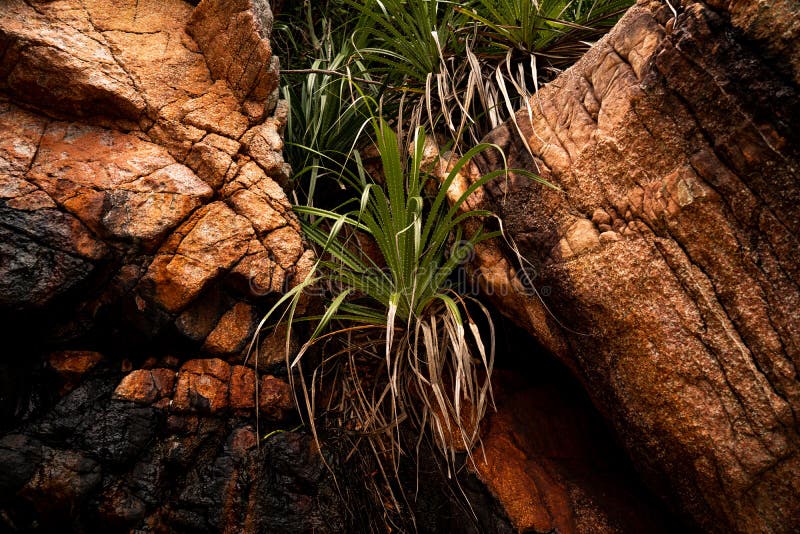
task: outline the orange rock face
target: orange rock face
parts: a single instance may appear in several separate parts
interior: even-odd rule
[[[51,354],[48,360],[49,365],[57,372],[68,378],[76,378],[80,376],[102,361],[103,357],[101,353],[90,351],[62,351]]]
[[[229,408],[228,394],[230,371],[230,366],[222,360],[216,359],[209,360],[192,360],[183,365],[179,371],[172,406],[175,411],[198,411],[202,413],[213,413]]]
[[[123,379],[114,391],[112,398],[119,400],[127,400],[142,404],[152,404],[158,401],[171,396],[175,382],[175,372],[169,369],[158,368],[160,369],[144,369],[133,371]]]
[[[497,411],[487,416],[480,448],[474,452],[477,475],[502,504],[517,532],[557,532],[565,534],[591,532],[670,532],[669,518],[645,496],[626,469],[619,461],[619,451],[611,450],[605,428],[588,415],[583,403],[570,388],[578,387],[570,382],[560,383],[532,384],[511,371],[497,371],[493,378]]]
[[[290,386],[285,382],[271,375],[266,375],[261,377],[259,391],[259,409],[269,418],[275,420],[283,420],[294,408],[294,400]]]
[[[234,355],[240,353],[253,334],[254,311],[251,306],[241,302],[234,305],[229,311],[224,314],[215,328],[206,339],[202,349],[210,354],[223,355]]]
[[[131,135],[77,123],[53,122],[48,125],[39,141],[37,156],[24,178],[84,224],[97,235],[110,240],[140,242],[146,245],[156,244],[185,217],[213,195],[213,191],[188,168],[176,162],[166,149]]]
[[[282,133],[288,110],[277,98],[277,59],[272,57],[269,41],[272,19],[267,2],[203,2],[196,8],[181,0],[161,2],[66,0],[32,4],[19,0],[0,3],[0,39],[4,52],[0,62],[0,186],[0,305],[15,309],[38,309],[57,298],[93,315],[106,305],[127,309],[128,321],[151,335],[173,324],[210,355],[231,355],[241,349],[261,308],[244,311],[245,302],[283,291],[297,282],[298,264],[307,251],[284,190],[290,170],[282,158]],[[199,309],[212,301],[217,303],[205,312]],[[213,323],[201,327],[199,318]],[[223,296],[206,299],[208,292]]]
[[[170,369],[160,368],[136,370],[125,376],[113,392],[112,399],[130,401],[183,414],[218,414],[228,411],[246,411],[252,414],[256,407],[256,374],[253,369],[240,365],[231,365],[219,359],[196,359],[185,362],[177,373]],[[289,384],[271,375],[262,375],[258,381],[258,408],[260,416],[272,421],[282,421],[292,414],[294,409],[294,399]]]
[[[237,365],[232,367],[230,387],[230,407],[235,410],[240,409],[253,409],[255,406],[255,390],[256,380],[254,371],[247,367]]]

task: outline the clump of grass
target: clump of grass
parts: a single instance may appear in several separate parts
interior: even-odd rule
[[[318,438],[315,416],[320,410],[334,415],[342,429],[371,446],[386,481],[397,476],[407,437],[401,430],[410,426],[421,440],[427,437],[446,459],[449,474],[456,465],[456,452],[465,451],[468,459],[479,436],[479,424],[491,402],[491,377],[494,361],[494,334],[491,316],[477,300],[460,294],[449,285],[450,277],[479,242],[502,235],[482,225],[494,215],[467,207],[466,199],[484,184],[511,171],[500,169],[475,179],[454,202],[447,195],[474,156],[498,147],[478,141],[525,104],[540,82],[578,58],[634,0],[473,0],[461,3],[440,0],[330,0],[316,6],[307,1],[292,8],[303,31],[293,34],[290,25],[277,24],[284,53],[304,52],[290,56],[283,95],[292,105],[286,132],[287,159],[294,167],[296,209],[307,237],[317,247],[318,259],[307,279],[282,297],[260,324],[287,322],[287,363],[311,431]],[[327,308],[317,316],[299,317],[296,310],[309,290],[323,288]],[[431,163],[425,154],[429,134],[449,145],[455,157]],[[289,358],[289,336],[299,322],[311,323],[310,334],[297,354]],[[379,177],[371,176],[360,156],[367,149],[377,149]],[[361,246],[365,239],[377,249],[370,253]],[[530,172],[514,170],[518,174],[542,181]],[[464,235],[465,222],[477,231]],[[329,178],[328,187],[319,188],[321,178]]]
[[[488,338],[482,334],[467,305],[468,297],[457,294],[449,285],[450,276],[477,243],[501,235],[480,225],[470,236],[463,235],[462,225],[465,221],[491,217],[490,211],[466,209],[465,200],[484,184],[509,172],[505,168],[490,172],[470,184],[454,203],[448,202],[447,191],[474,156],[497,146],[480,143],[454,162],[425,162],[426,134],[424,128],[416,128],[409,156],[405,157],[396,133],[382,117],[369,119],[382,167],[382,184],[372,179],[355,154],[355,173],[346,165],[340,166],[340,179],[359,195],[336,211],[297,205],[294,210],[304,217],[304,233],[318,247],[319,257],[309,277],[280,300],[263,322],[284,307],[289,327],[299,320],[294,312],[305,291],[323,284],[329,289],[327,309],[315,318],[312,332],[295,357],[286,362],[299,379],[311,430],[317,434],[313,420],[322,378],[335,376],[336,391],[330,392],[326,405],[340,415],[343,427],[367,438],[378,456],[389,460],[387,464],[396,475],[401,455],[401,424],[409,424],[433,441],[453,467],[457,450],[470,453],[478,437],[479,424],[491,400],[490,378],[494,360],[494,336],[490,314],[478,303],[472,308],[480,310],[489,326]],[[311,348],[324,342],[327,347],[307,384],[303,367]],[[377,259],[353,243],[357,235],[366,236],[378,249]],[[426,170],[447,168],[441,183]]]
[[[281,95],[288,102],[290,111],[285,131],[285,157],[293,166],[293,193],[297,202],[313,205],[319,185],[327,177],[338,181],[337,173],[328,171],[334,160],[338,165],[347,163],[357,142],[362,127],[369,116],[363,100],[350,83],[357,80],[364,94],[378,98],[380,82],[372,79],[372,75],[364,62],[360,61],[356,50],[360,45],[350,38],[357,20],[347,20],[335,1],[322,4],[327,16],[317,17],[309,2],[293,7],[292,25],[283,22],[276,25],[277,48],[287,55],[288,68],[283,69],[285,82],[281,88]],[[332,188],[324,187],[320,196],[328,196]]]

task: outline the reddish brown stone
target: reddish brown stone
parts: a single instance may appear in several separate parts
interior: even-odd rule
[[[103,360],[103,355],[97,352],[89,351],[59,351],[51,354],[48,358],[49,365],[66,379],[71,380],[78,378],[93,367],[98,363]]]
[[[66,515],[73,507],[77,506],[84,497],[101,482],[101,472],[100,465],[94,460],[78,452],[53,449],[48,449],[44,451],[43,461],[34,475],[20,492],[30,500],[38,513],[45,517],[51,514],[58,515]]]
[[[285,182],[288,171],[281,155],[281,132],[287,117],[285,104],[276,109],[277,74],[269,43],[271,16],[266,2],[204,2],[196,9],[182,0],[142,4],[136,1],[64,0],[32,4],[17,0],[0,3],[0,138],[0,205],[2,254],[10,260],[0,263],[0,303],[25,308],[41,306],[89,278],[99,260],[120,267],[114,280],[127,285],[73,293],[69,301],[89,312],[114,301],[138,283],[129,307],[141,316],[128,321],[146,329],[160,330],[212,285],[228,283],[255,296],[263,295],[260,286],[279,293],[305,248],[299,235],[299,226],[283,191],[272,178]],[[200,343],[217,324],[183,324],[187,336]],[[213,187],[227,187],[221,202],[210,203]],[[186,34],[187,20],[198,41]],[[103,291],[97,302],[82,301]],[[266,166],[269,177],[250,156]],[[247,147],[239,143],[249,130]],[[20,111],[17,101],[34,111]],[[134,279],[122,274],[125,270],[136,273]],[[258,280],[251,292],[249,280]]]
[[[258,443],[258,436],[252,428],[245,427],[236,429],[232,434],[230,440],[230,447],[233,454],[239,456],[243,455],[247,451],[253,449]]]
[[[10,0],[0,4],[0,35],[6,46],[0,79],[4,80],[0,86],[16,98],[32,104],[78,114],[98,112],[135,121],[145,112],[146,102],[122,67],[115,62],[113,54],[96,31],[85,25],[86,19],[74,11],[64,20],[48,16],[47,3],[36,9],[21,0]],[[83,19],[81,24],[69,18]]]
[[[555,530],[559,532],[573,532],[572,514],[566,489],[553,478],[542,464],[547,464],[546,460],[533,460],[528,458],[525,453],[518,448],[510,437],[491,435],[477,453],[478,472],[481,479],[503,505],[506,512],[518,532],[547,532]]]
[[[287,226],[273,231],[266,236],[263,240],[265,247],[272,252],[278,264],[284,269],[288,269],[297,264],[301,256],[305,251],[302,238],[298,232],[292,227]]]
[[[177,232],[174,241],[178,243],[168,242],[160,251],[140,284],[147,295],[168,311],[179,311],[195,298],[211,280],[240,260],[248,250],[248,244],[254,232],[247,219],[235,214],[223,202],[215,202],[197,211]]]
[[[261,342],[253,351],[249,356],[248,365],[254,366],[263,371],[268,371],[273,367],[277,365],[285,365],[286,359],[286,343],[287,327],[282,324],[271,330],[266,330],[260,334]],[[289,356],[290,360],[296,354],[300,347],[297,332],[293,330],[289,342]]]
[[[207,374],[223,381],[227,381],[230,375],[230,365],[219,359],[214,358],[212,359],[198,359],[190,360],[184,363],[180,370],[182,372],[198,374]]]
[[[209,92],[197,98],[190,100],[183,104],[182,111],[186,113],[183,117],[183,121],[188,125],[193,126],[201,130],[212,132],[230,140],[237,140],[244,134],[248,127],[248,119],[240,111],[239,104],[224,82],[218,81],[210,88]],[[227,149],[228,154],[232,155],[236,153],[239,147],[228,142],[222,142],[236,148],[233,150]]]
[[[162,147],[119,132],[73,123],[50,123],[41,140],[36,159],[28,175],[28,179],[50,195],[58,204],[77,217],[96,233],[117,239],[138,239],[148,243],[157,242],[213,193],[189,168],[177,163]]]
[[[222,316],[215,328],[206,339],[202,349],[210,355],[229,355],[238,354],[250,339],[254,329],[254,309],[249,305],[241,302],[236,304]]]
[[[228,398],[230,378],[230,365],[220,359],[199,359],[186,362],[180,369],[173,399],[172,409],[179,412],[196,411],[203,413],[215,413],[228,408],[229,404]]]
[[[294,397],[290,386],[285,382],[271,375],[261,376],[259,387],[259,407],[260,413],[271,419],[279,421],[284,419],[291,413],[294,408]]]
[[[272,58],[269,41],[272,21],[267,1],[162,0],[0,0],[0,306],[3,317],[33,323],[48,345],[101,330],[123,345],[107,373],[98,373],[54,409],[43,424],[28,425],[32,438],[0,440],[0,524],[12,530],[85,530],[101,526],[108,531],[153,530],[161,533],[184,529],[243,531],[319,530],[327,525],[310,506],[319,478],[298,474],[315,459],[291,442],[265,463],[249,418],[255,413],[255,377],[250,369],[233,369],[220,360],[187,361],[175,377],[179,359],[163,356],[162,340],[181,348],[186,340],[172,339],[176,332],[199,346],[208,338],[207,351],[229,355],[238,352],[250,329],[249,301],[265,294],[251,279],[279,294],[289,287],[296,262],[307,251],[284,190],[290,171],[280,153],[287,106],[277,109],[277,58]],[[276,520],[263,521],[264,488],[289,503]],[[290,467],[289,482],[266,485],[270,462]],[[77,377],[88,365],[52,360],[62,374]],[[286,404],[269,383],[271,412],[281,414]],[[146,369],[132,370],[146,344]],[[6,344],[24,346],[27,327]],[[96,389],[117,386],[111,400]],[[172,406],[165,419],[152,409]],[[235,423],[228,420],[228,409],[237,410]],[[118,385],[112,373],[125,373]]]
[[[218,189],[222,185],[227,174],[234,165],[232,157],[238,150],[238,143],[214,134],[210,134],[201,141],[195,144],[187,156],[186,163],[197,172],[198,176],[214,189]]]
[[[238,365],[231,366],[230,399],[230,405],[231,409],[251,409],[255,407],[255,387],[256,381],[254,371],[250,368]]]
[[[112,398],[119,400],[126,400],[144,404],[151,404],[157,401],[171,396],[175,382],[175,370],[160,368],[158,369],[142,369],[134,371],[124,377],[113,393]]]
[[[609,445],[610,436],[585,401],[579,399],[573,383],[551,370],[544,373],[548,382],[532,384],[517,374],[507,371],[497,371],[492,378],[497,411],[488,414],[479,449],[473,451],[477,474],[501,503],[517,532],[557,532],[578,534],[586,532],[668,532],[667,519],[644,495],[639,483],[618,461],[619,451]]]
[[[188,306],[178,317],[175,321],[175,325],[182,334],[195,342],[202,343],[215,327],[224,313],[228,310],[230,303],[222,291],[212,288]]]
[[[560,187],[556,191],[517,177],[493,182],[474,197],[475,205],[497,212],[511,241],[517,244],[522,261],[501,244],[483,244],[476,249],[476,269],[498,308],[533,334],[580,377],[590,395],[610,420],[651,487],[707,530],[723,532],[788,532],[800,529],[800,437],[797,424],[800,408],[800,330],[796,316],[800,297],[800,178],[799,94],[797,82],[798,6],[791,2],[662,2],[642,0],[574,66],[537,93],[515,119],[487,136],[503,149],[506,160],[487,153],[477,163],[483,173],[507,165],[528,168]],[[521,283],[524,273],[537,291]]]
[[[103,360],[103,355],[97,352],[87,351],[63,351],[52,353],[48,358],[48,363],[52,369],[56,371],[60,376],[62,381],[61,395],[73,389],[80,380],[83,375]]]
[[[205,0],[194,11],[188,25],[188,30],[195,39],[206,57],[210,69],[215,77],[226,80],[234,93],[240,101],[250,100],[257,102],[265,102],[277,87],[278,82],[269,40],[272,22],[272,15],[268,3],[249,0],[222,1],[218,0]],[[250,60],[245,63],[240,61],[240,57],[246,57]]]
[[[286,118],[286,102],[280,102],[276,111],[275,116],[268,119],[262,124],[251,129],[241,138],[250,155],[265,173],[276,180],[279,184],[284,185],[289,177],[287,173],[287,165],[281,155],[283,144],[282,134]]]

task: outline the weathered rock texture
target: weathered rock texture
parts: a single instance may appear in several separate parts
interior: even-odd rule
[[[343,505],[328,470],[324,466],[310,436],[273,430],[287,430],[296,423],[286,420],[292,403],[287,384],[276,378],[262,375],[260,393],[262,415],[258,428],[253,421],[255,375],[251,369],[212,359],[187,361],[178,370],[162,367],[137,370],[123,377],[107,365],[97,372],[89,371],[82,383],[43,415],[0,438],[0,506],[3,531],[126,532],[132,530],[152,532],[340,532],[345,529]],[[73,354],[72,361],[84,361]]]
[[[705,529],[722,532],[794,532],[800,529],[800,383],[797,370],[800,363],[800,245],[800,105],[798,77],[800,11],[795,2],[667,2],[642,0],[584,58],[533,97],[529,107],[488,137],[506,150],[510,166],[534,170],[561,188],[553,191],[518,177],[494,183],[471,200],[497,210],[523,261],[503,243],[479,248],[475,264],[482,284],[503,310],[575,371],[598,406],[611,420],[647,483]],[[484,172],[501,164],[488,156],[479,165]]]
[[[150,336],[170,327],[214,355],[239,355],[259,314],[253,303],[268,294],[279,294],[302,277],[310,258],[282,187],[289,175],[281,154],[286,105],[277,101],[277,58],[272,58],[269,36],[273,17],[265,0],[203,1],[196,8],[180,0],[161,2],[60,0],[49,2],[8,1],[0,3],[0,304],[6,312],[40,310],[58,303],[68,316],[127,315],[130,322]]]
[[[277,100],[278,71],[269,43],[272,16],[266,0],[205,0],[196,7],[180,0],[0,1],[0,321],[7,347],[25,346],[1,364],[0,531],[28,531],[273,532],[277,531],[340,532],[345,528],[343,502],[309,435],[293,433],[264,434],[296,426],[292,393],[284,381],[239,365],[244,350],[265,307],[303,277],[311,259],[283,188],[290,172],[282,157],[286,105]],[[104,340],[114,350],[110,359],[89,351],[63,350],[42,358],[58,378],[47,382],[44,371],[28,375],[47,347],[78,348]],[[175,346],[178,356],[217,356],[183,362],[169,352]]]
[[[110,355],[81,351],[64,351],[49,355],[47,367],[12,370],[0,362],[1,401],[8,392],[15,393],[20,410],[10,422],[0,417],[0,528],[4,532],[223,532],[240,533],[309,532],[385,532],[387,511],[376,483],[381,481],[371,454],[353,454],[353,440],[334,437],[325,438],[325,463],[313,438],[300,427],[289,385],[282,379],[217,359],[192,359],[181,363],[174,357],[150,358],[132,373],[122,370],[130,365]],[[408,509],[391,511],[393,528],[412,532],[411,509],[416,515],[416,526],[422,532],[513,533],[502,509],[474,476],[459,475],[461,487],[476,513],[465,510],[462,494],[453,493],[452,483],[427,450],[419,468],[409,468],[402,474],[409,489]],[[28,392],[15,392],[21,382],[29,382]],[[67,393],[56,391],[66,380],[71,384]],[[253,417],[258,402],[259,418]]]
[[[292,393],[286,381],[239,364],[265,308],[304,277],[312,260],[284,191],[289,171],[282,157],[286,104],[277,100],[278,64],[269,44],[272,16],[267,0],[204,0],[195,7],[181,0],[0,0],[0,330],[7,350],[0,362],[0,527],[1,531],[140,532],[363,532],[386,526],[386,512],[375,482],[376,468],[362,469],[349,441],[340,459],[331,445],[328,461],[341,477],[338,486],[309,433],[289,430],[298,426]],[[449,484],[435,466],[426,476],[425,499],[412,505],[421,514],[418,524],[429,531],[510,532],[510,526],[492,498],[474,476],[463,485],[479,512],[469,515],[460,496],[446,494]],[[261,345],[261,371],[284,359],[281,331]],[[412,526],[410,511],[394,510],[395,524]],[[109,351],[62,350],[90,347]]]
[[[508,371],[496,371],[493,379],[498,410],[487,417],[481,446],[475,453],[477,474],[502,504],[517,532],[574,534],[589,533],[672,532],[678,525],[639,485],[610,436],[596,414],[584,404],[590,404],[581,393],[579,385],[558,379],[558,373],[540,367],[535,370],[538,379]]]

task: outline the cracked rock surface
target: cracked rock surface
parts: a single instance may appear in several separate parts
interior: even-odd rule
[[[277,99],[277,64],[268,42],[272,16],[267,1],[203,1],[196,7],[181,0],[12,0],[0,2],[0,314],[4,336],[16,352],[0,362],[2,418],[0,422],[0,529],[15,531],[112,531],[337,532],[345,528],[343,503],[311,437],[301,433],[281,432],[262,444],[258,433],[294,428],[294,396],[285,380],[243,366],[241,357],[265,308],[303,277],[311,259],[285,193],[289,169],[282,156],[286,106]],[[110,357],[83,346],[94,342],[114,347]]]
[[[215,329],[214,321],[234,312],[248,321],[241,332],[218,332],[206,345],[210,354],[237,356],[258,315],[240,311],[268,294],[279,295],[301,279],[311,257],[283,189],[290,172],[282,157],[282,132],[286,119],[286,104],[277,101],[277,59],[272,57],[268,39],[272,16],[266,1],[204,1],[196,8],[185,2],[62,0],[40,3],[11,0],[0,5],[0,251],[0,301],[4,309],[25,312],[44,309],[56,302],[80,316],[136,314],[138,329],[151,336],[167,330],[184,334],[200,347]],[[202,330],[185,326],[202,315],[213,320]]]
[[[269,42],[273,14],[265,0],[0,0],[0,331],[8,349],[0,360],[0,529],[4,532],[361,532],[377,528],[386,512],[373,480],[379,472],[352,453],[352,441],[340,437],[325,449],[326,459],[296,416],[294,395],[283,373],[284,349],[282,333],[263,338],[258,357],[243,363],[257,323],[280,296],[304,279],[313,260],[285,192],[290,170],[282,155],[287,106],[277,98],[278,70]],[[434,464],[425,473],[425,503],[414,503],[426,531],[510,532],[505,515],[475,476],[461,482],[480,515],[468,513]]]
[[[547,189],[519,177],[494,182],[471,198],[472,205],[495,209],[522,256],[524,268],[505,244],[495,243],[479,247],[474,265],[476,277],[504,312],[572,368],[600,410],[611,420],[639,471],[652,488],[705,530],[721,532],[794,532],[800,529],[800,377],[800,270],[800,99],[797,76],[799,11],[793,2],[667,2],[640,0],[613,30],[570,69],[537,93],[515,119],[488,136],[505,149],[510,165],[536,171],[561,189]],[[501,166],[501,159],[488,155],[478,165],[483,172]]]
[[[215,359],[189,360],[175,370],[168,361],[159,361],[125,375],[107,359],[90,371],[83,368],[83,379],[42,416],[21,425],[0,437],[0,506],[4,530],[19,531],[126,532],[134,529],[141,532],[341,532],[344,527],[341,500],[310,436],[287,431],[292,425],[292,399],[288,384],[273,376],[261,375],[259,397],[261,420],[257,425],[253,417],[256,378],[254,370]],[[54,361],[86,362],[87,354],[55,355]],[[274,430],[282,430],[264,441],[258,438]]]

